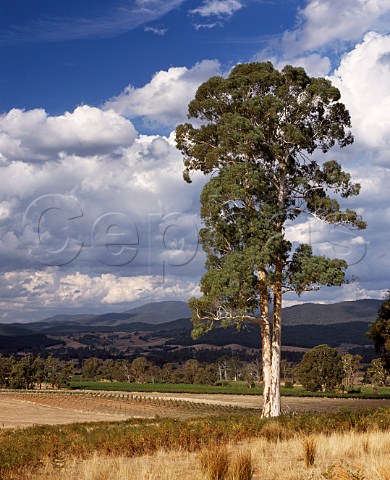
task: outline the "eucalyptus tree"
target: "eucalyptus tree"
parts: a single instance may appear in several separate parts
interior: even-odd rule
[[[282,305],[282,294],[291,291],[300,293],[327,285],[342,285],[347,265],[344,260],[314,255],[310,245],[302,244],[295,248],[285,237],[286,223],[308,214],[330,224],[339,224],[361,229],[366,225],[355,211],[341,209],[337,196],[345,198],[359,193],[360,185],[354,184],[335,159],[321,164],[312,157],[316,150],[326,152],[336,144],[343,148],[353,142],[350,126],[350,116],[344,105],[339,102],[340,92],[325,78],[310,78],[303,69],[287,66],[280,72],[268,62],[237,65],[227,78],[213,77],[200,86],[189,106],[189,118],[195,122],[179,125],[176,130],[177,146],[184,156],[184,179],[190,183],[193,171],[200,171],[210,177],[201,194],[201,216],[205,227],[200,232],[200,241],[207,256],[205,273],[200,282],[202,297],[190,299],[195,337],[218,325],[227,326],[234,324],[239,328],[246,320],[259,325],[262,339],[263,391],[263,417],[278,416],[280,412],[280,372]]]

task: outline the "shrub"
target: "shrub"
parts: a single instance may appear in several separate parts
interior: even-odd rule
[[[225,445],[214,445],[216,446],[202,450],[199,455],[200,461],[201,469],[207,480],[226,480],[229,468],[230,458],[230,454],[227,449]]]
[[[304,354],[303,358],[297,369],[298,377],[305,389],[312,391],[332,391],[342,383],[344,373],[342,359],[340,355],[336,349],[324,344],[325,345],[319,345]]]
[[[254,473],[254,469],[252,457],[251,452],[239,452],[236,457],[234,462],[232,463],[230,472],[230,480],[252,480]]]
[[[303,439],[304,458],[306,467],[310,467],[314,465],[315,461],[317,446],[316,442],[314,437],[307,437]]]
[[[288,439],[293,437],[294,435],[293,431],[288,428],[280,423],[280,421],[272,420],[264,424],[260,434],[269,441],[273,441],[276,442],[282,440]]]

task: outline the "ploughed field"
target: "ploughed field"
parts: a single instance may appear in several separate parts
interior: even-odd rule
[[[63,424],[77,422],[118,421],[130,418],[144,418],[165,417],[178,418],[182,419],[215,415],[238,413],[258,413],[261,405],[261,397],[254,396],[203,394],[141,393],[109,392],[101,391],[80,392],[60,391],[33,391],[29,392],[13,391],[1,391],[0,396],[0,428],[9,428],[45,424]],[[282,408],[284,412],[335,412],[341,409],[347,409],[352,410],[390,406],[390,400],[386,399],[307,398],[297,397],[282,397]]]

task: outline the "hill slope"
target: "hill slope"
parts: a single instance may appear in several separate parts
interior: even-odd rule
[[[158,324],[183,318],[191,318],[192,313],[186,302],[178,301],[164,301],[160,302],[156,302],[147,304],[124,312],[132,315],[133,317],[132,321],[154,324]]]
[[[38,349],[65,343],[61,340],[57,340],[49,339],[46,335],[18,325],[10,325],[0,324],[0,354],[12,354],[22,350],[30,351],[36,349]]]
[[[378,310],[383,301],[374,299],[364,299],[360,300],[342,302],[331,304],[321,304],[307,303],[285,308],[283,310],[283,325],[319,324],[326,325],[336,323],[345,323],[354,321],[369,322],[373,322],[377,315]]]

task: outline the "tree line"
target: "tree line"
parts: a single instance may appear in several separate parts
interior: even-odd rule
[[[191,359],[181,364],[166,363],[159,367],[143,356],[132,361],[126,360],[100,359],[96,357],[86,358],[78,368],[73,360],[66,362],[50,356],[43,360],[40,356],[29,355],[22,358],[0,356],[0,388],[29,389],[46,387],[55,388],[69,387],[72,378],[79,378],[83,380],[136,383],[178,383],[208,385],[222,385],[238,381],[244,382],[250,387],[263,385],[262,366],[260,357],[250,362],[242,362],[237,356],[221,356],[215,362],[209,363]],[[337,389],[351,390],[357,382],[357,377],[362,368],[360,355],[345,354],[341,356],[335,348],[325,345],[320,345],[305,353],[301,362],[297,364],[282,359],[281,366],[281,376],[285,386],[293,387],[294,383],[300,383],[307,391],[333,391]],[[384,360],[378,358],[373,360],[365,372],[364,381],[375,386],[385,385],[387,376]]]
[[[26,389],[41,388],[44,384],[53,388],[61,388],[69,386],[74,374],[75,369],[73,361],[65,362],[50,356],[44,359],[39,356],[28,355],[18,360],[13,356],[0,356],[0,388]]]

